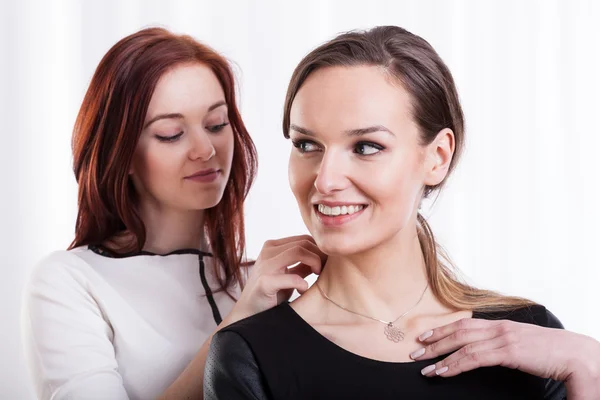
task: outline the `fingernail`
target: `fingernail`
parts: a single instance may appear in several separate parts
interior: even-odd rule
[[[422,348],[410,354],[410,356],[413,360],[414,359],[421,357],[425,352],[425,348]]]
[[[426,340],[427,339],[433,335],[433,330],[430,330],[426,332],[419,336],[419,340],[422,341]]]
[[[437,370],[436,371],[436,375],[439,375],[444,373],[448,371],[448,367],[446,366]]]
[[[435,370],[435,365],[429,365],[421,370],[422,375],[426,375]]]

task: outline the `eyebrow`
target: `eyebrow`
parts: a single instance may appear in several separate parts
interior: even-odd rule
[[[154,117],[150,120],[144,125],[144,129],[146,128],[153,123],[159,120],[166,119],[182,119],[184,118],[183,114],[179,113],[168,113],[164,114],[160,114]],[[218,102],[217,102],[210,106],[207,111],[208,112],[212,111],[222,106],[226,106],[228,104],[223,100]]]
[[[396,135],[389,129],[382,125],[375,125],[370,127],[354,129],[344,131],[345,134],[352,137],[365,135],[370,133],[379,132],[386,132],[394,136]],[[290,129],[302,134],[309,136],[317,136],[314,132],[306,128],[304,128],[294,124],[290,124]]]

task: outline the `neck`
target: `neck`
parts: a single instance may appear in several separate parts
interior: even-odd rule
[[[191,210],[159,209],[155,206],[150,204],[142,204],[139,209],[143,221],[146,229],[146,239],[143,250],[159,254],[164,254],[181,249],[197,249],[206,251],[208,246],[203,231],[205,212],[204,210]]]
[[[382,319],[392,321],[417,303],[427,284],[427,276],[421,248],[415,228],[412,230],[404,229],[390,240],[364,252],[347,256],[330,256],[319,279],[319,285],[331,299],[349,309]]]

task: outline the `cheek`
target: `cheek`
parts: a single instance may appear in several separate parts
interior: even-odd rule
[[[222,132],[222,134],[212,137],[211,140],[213,146],[220,157],[225,163],[222,167],[230,169],[232,163],[235,145],[234,140],[233,132],[230,128],[226,131]]]
[[[314,177],[312,176],[311,169],[304,160],[300,159],[296,154],[292,153],[290,156],[288,167],[288,178],[291,189],[301,209],[308,204],[309,198],[314,181]]]
[[[139,150],[134,157],[134,174],[146,187],[158,187],[165,186],[172,182],[175,175],[179,172],[179,168],[181,156],[176,149],[160,148],[149,146]]]
[[[418,163],[414,160],[403,159],[393,163],[383,168],[377,168],[377,171],[373,171],[369,174],[368,179],[364,179],[364,190],[372,199],[377,204],[385,210],[394,214],[410,212],[414,203],[419,195],[423,181]]]

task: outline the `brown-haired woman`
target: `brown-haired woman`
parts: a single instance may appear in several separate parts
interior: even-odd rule
[[[512,399],[564,399],[568,390],[569,399],[600,399],[600,344],[591,338],[562,330],[560,322],[543,307],[525,299],[505,296],[472,287],[456,279],[419,208],[422,198],[441,188],[458,161],[464,140],[463,115],[453,78],[443,61],[425,40],[399,27],[390,26],[343,34],[310,52],[295,69],[289,86],[284,110],[283,131],[293,144],[289,162],[290,185],[306,225],[320,249],[329,256],[316,284],[292,304],[285,304],[222,329],[213,339],[205,376],[205,399]]]
[[[115,44],[102,59],[95,72],[76,121],[73,137],[74,171],[79,186],[78,213],[74,240],[68,250],[56,252],[44,259],[34,271],[26,288],[23,312],[24,337],[28,363],[39,399],[106,399],[201,398],[204,363],[211,335],[219,328],[282,302],[295,289],[304,292],[308,286],[302,277],[320,270],[323,256],[309,236],[292,237],[266,243],[248,280],[243,258],[245,248],[243,203],[256,171],[255,148],[236,106],[234,77],[227,61],[212,49],[186,36],[180,36],[156,27],[136,32]],[[285,267],[300,263],[290,271]]]

